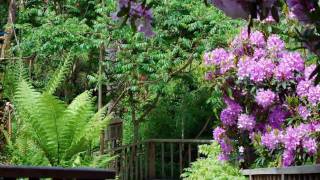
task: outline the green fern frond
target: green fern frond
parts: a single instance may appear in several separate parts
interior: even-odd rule
[[[68,75],[72,65],[72,61],[70,56],[68,56],[64,61],[62,65],[56,70],[47,84],[44,90],[44,93],[49,94],[53,94],[59,86],[64,80],[67,75]]]
[[[97,113],[93,115],[85,125],[83,128],[79,129],[74,137],[75,137],[68,150],[67,149],[66,157],[70,156],[71,154],[75,154],[82,151],[83,149],[87,149],[90,144],[93,140],[98,139],[95,137],[99,137],[100,132],[105,128],[110,120],[110,116],[106,116],[107,110],[107,106],[101,108]]]
[[[45,165],[62,166],[69,165],[75,157],[81,153],[86,154],[94,141],[99,139],[99,135],[101,131],[107,124],[110,118],[107,114],[107,107],[105,106],[96,113],[92,96],[90,91],[86,91],[75,98],[70,105],[66,106],[65,103],[49,93],[38,93],[26,80],[21,80],[18,84],[14,99],[14,103],[18,118],[22,120],[22,126],[19,130],[18,139],[12,143],[11,149],[20,161],[18,162],[33,165]],[[33,154],[38,157],[29,157]]]
[[[91,95],[89,91],[86,91],[75,98],[67,108],[64,113],[63,119],[64,123],[64,127],[60,130],[61,132],[61,143],[62,141],[61,147],[64,151],[65,150],[71,147],[70,146],[74,141],[74,139],[77,139],[79,135],[79,131],[83,129],[85,125],[94,114],[94,109],[92,104]]]

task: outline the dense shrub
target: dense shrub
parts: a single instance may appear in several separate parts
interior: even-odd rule
[[[210,145],[203,145],[199,147],[199,150],[201,154],[205,156],[206,157],[199,158],[197,161],[193,162],[190,168],[185,169],[185,171],[182,175],[183,178],[187,180],[209,180],[213,179],[218,180],[245,180],[246,178],[242,176],[239,170],[235,167],[227,163],[219,161],[218,158],[220,151],[219,145],[216,143],[214,143]]]

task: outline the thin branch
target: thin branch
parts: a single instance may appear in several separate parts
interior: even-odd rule
[[[125,88],[116,100],[113,104],[109,111],[110,112],[112,112],[115,107],[117,106],[120,101],[124,96],[125,94],[128,90],[129,89]]]
[[[169,74],[170,78],[171,78],[175,75],[179,73],[180,73],[185,69],[191,64],[193,59],[192,60],[193,54],[191,54],[188,59],[187,63],[179,69]]]
[[[211,115],[207,120],[205,124],[201,130],[198,134],[194,139],[198,139],[205,130],[207,127],[211,119]]]

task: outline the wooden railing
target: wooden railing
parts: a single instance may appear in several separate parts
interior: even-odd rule
[[[69,168],[47,167],[30,167],[24,166],[26,167],[14,166],[0,166],[0,179],[6,179],[10,180],[23,178],[27,178],[30,180],[38,180],[41,178],[48,178],[56,180],[57,179],[77,179],[96,180],[115,179],[116,173],[115,175],[115,171],[111,170],[100,169],[82,168]]]
[[[258,169],[242,170],[242,173],[246,176],[248,176],[250,180],[320,180],[320,165],[309,165],[305,166],[298,166],[282,168],[262,168]]]
[[[179,139],[151,139],[146,141],[117,148],[111,150],[108,152],[116,156],[115,160],[110,166],[115,169],[120,178],[126,180],[131,179],[135,180],[152,179],[180,179],[180,174],[182,173],[183,169],[189,166],[191,162],[195,161],[198,156],[198,145],[205,144],[209,144],[213,142],[212,140]]]

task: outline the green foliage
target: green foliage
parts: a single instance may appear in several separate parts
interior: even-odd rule
[[[207,89],[198,87],[194,91],[183,82],[175,82],[175,81],[168,84],[166,88],[170,89],[168,93],[160,100],[158,105],[150,114],[146,122],[142,126],[141,132],[141,136],[146,139],[153,138],[175,138],[180,139],[183,133],[185,139],[193,138],[197,137],[201,130],[209,119],[209,123],[205,128],[207,131],[201,135],[203,136],[201,137],[212,138],[212,134],[210,128],[213,122],[211,116],[212,113],[210,107],[205,101],[210,97],[210,93]]]
[[[125,28],[115,32],[114,41],[121,42],[117,47],[119,50],[116,57],[117,61],[108,63],[108,74],[116,74],[107,78],[109,82],[119,82],[124,81],[134,93],[137,112],[138,116],[144,113],[152,103],[157,94],[161,95],[159,103],[144,120],[141,134],[142,138],[155,137],[181,137],[182,125],[181,125],[184,120],[185,137],[194,138],[204,125],[206,121],[210,116],[211,110],[206,104],[206,98],[209,98],[202,89],[204,80],[200,80],[198,74],[200,70],[199,65],[202,61],[203,52],[213,47],[223,47],[227,45],[229,38],[238,32],[237,28],[243,25],[242,21],[232,20],[228,18],[216,9],[207,7],[200,1],[185,0],[181,1],[175,0],[170,1],[154,1],[153,11],[154,13],[154,29],[156,33],[155,37],[146,40],[144,35],[140,33],[133,34]],[[130,108],[125,108],[123,118],[130,120],[131,113]],[[122,107],[128,107],[128,99],[122,102]],[[124,137],[128,136],[132,136],[132,132],[128,131]],[[125,126],[131,127],[130,122],[125,122]],[[165,127],[170,128],[170,130],[162,131]]]
[[[108,122],[110,116],[106,116],[106,107],[95,113],[91,95],[91,93],[87,91],[79,95],[72,101],[70,105],[67,105],[56,97],[46,93],[39,93],[24,80],[20,79],[15,95],[14,102],[17,114],[17,133],[12,141],[9,141],[8,149],[12,156],[12,163],[16,164],[33,165],[71,166],[78,163],[79,165],[79,157],[83,158],[84,163],[91,154],[92,148],[97,145],[99,134],[101,130]]]
[[[183,179],[190,180],[209,180],[213,179],[218,180],[243,180],[247,179],[245,177],[241,175],[238,168],[231,165],[227,163],[224,163],[218,160],[218,156],[220,152],[220,148],[218,144],[216,142],[210,145],[203,145],[199,147],[199,149],[200,153],[206,156],[206,158],[199,158],[197,161],[193,162],[190,168],[185,169],[185,171],[182,175]]]
[[[8,7],[7,3],[1,2],[0,5],[0,18],[1,16],[0,23],[0,30],[4,30],[4,26],[6,25],[7,21],[8,11]]]
[[[51,78],[47,84],[45,88],[44,92],[49,94],[53,94],[59,86],[63,81],[68,74],[71,68],[72,62],[70,59],[70,57],[67,57],[64,61],[62,65],[60,65],[56,71],[53,74]]]

